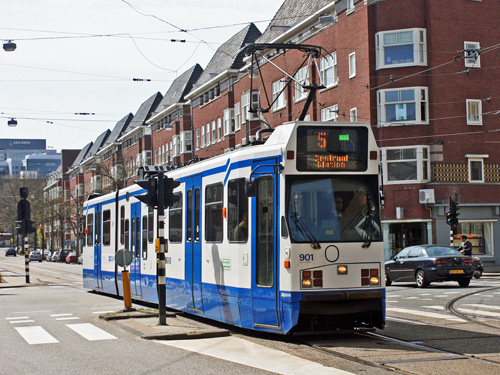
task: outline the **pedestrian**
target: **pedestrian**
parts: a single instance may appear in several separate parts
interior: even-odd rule
[[[472,254],[472,245],[470,241],[468,240],[468,236],[464,235],[461,236],[462,242],[458,249],[463,255],[471,256]]]

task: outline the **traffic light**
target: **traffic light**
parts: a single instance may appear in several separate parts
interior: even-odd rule
[[[32,233],[36,232],[37,229],[35,225],[37,223],[34,221],[30,220],[26,220],[26,225],[27,233]]]
[[[18,211],[17,215],[17,219],[20,220],[26,219],[30,220],[30,202],[23,198],[18,202],[17,207],[17,211]]]
[[[448,225],[452,226],[454,224],[454,220],[453,215],[451,211],[448,211],[446,214],[446,221]]]
[[[136,195],[135,197],[150,207],[154,208],[158,205],[157,179],[152,177],[147,178],[149,179],[138,180],[134,182],[143,188],[146,189],[146,193],[141,195]]]
[[[457,202],[451,199],[451,196],[450,199],[450,209],[446,214],[446,221],[448,225],[452,226],[456,226],[459,222],[458,217],[461,213],[458,213],[459,208]]]
[[[26,223],[25,219],[21,219],[23,220],[18,220],[14,223],[16,223],[16,228],[15,228],[17,233],[20,234],[25,234],[26,232],[26,228],[25,223]]]
[[[169,207],[173,206],[174,203],[180,199],[180,195],[174,195],[173,190],[179,186],[180,182],[173,179],[172,178],[164,177],[164,192],[163,190],[164,198],[164,207]]]

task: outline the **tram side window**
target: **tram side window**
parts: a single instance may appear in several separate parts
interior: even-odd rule
[[[222,183],[207,186],[206,190],[205,207],[205,237],[207,242],[222,242],[223,236],[223,219],[222,215],[223,201],[223,187]]]
[[[123,206],[121,206],[120,211],[120,244],[123,245],[124,245],[125,239],[125,207]]]
[[[147,259],[147,255],[148,235],[148,216],[144,215],[142,218],[142,257],[143,259]]]
[[[173,206],[169,208],[169,243],[181,243],[182,241],[182,193],[176,193],[175,196],[179,196],[179,199],[176,200]]]
[[[240,242],[246,242],[248,237],[248,198],[245,194],[245,178],[241,178],[228,181],[228,208],[227,217],[228,229],[227,227],[229,241]]]
[[[93,244],[93,235],[94,219],[94,215],[92,214],[88,214],[87,219],[87,234],[86,236],[87,246],[92,246]]]
[[[128,250],[130,249],[130,223],[129,219],[127,219],[125,220],[124,229],[125,227],[124,232],[125,245],[125,249]]]
[[[152,207],[148,207],[148,236],[147,234],[148,241],[149,243],[153,243],[154,237],[154,212]]]
[[[110,245],[111,231],[111,215],[110,210],[106,210],[104,211],[103,212],[103,245]]]

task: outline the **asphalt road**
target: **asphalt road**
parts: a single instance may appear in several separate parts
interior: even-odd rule
[[[82,265],[36,262],[29,265],[32,281],[43,281],[44,285],[16,288],[0,288],[0,337],[2,358],[0,365],[0,374],[52,374],[58,371],[75,374],[160,373],[193,374],[264,374],[271,373],[294,374],[385,374],[394,373],[417,374],[500,374],[500,277],[485,277],[472,281],[468,288],[460,288],[457,283],[432,284],[427,289],[418,289],[412,284],[397,283],[387,289],[387,323],[385,329],[374,332],[365,332],[286,338],[233,329],[231,337],[205,340],[146,341],[126,330],[122,326],[96,319],[100,313],[122,309],[123,301],[87,292],[83,289],[81,281]],[[24,258],[7,258],[0,252],[0,270],[8,269],[24,278]]]

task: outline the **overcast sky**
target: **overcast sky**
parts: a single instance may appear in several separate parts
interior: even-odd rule
[[[4,0],[0,6],[0,37],[2,44],[11,39],[18,46],[14,52],[0,51],[0,138],[27,138],[46,139],[48,146],[57,149],[80,149],[106,129],[112,129],[121,118],[130,112],[134,114],[142,102],[158,91],[164,95],[174,78],[198,62],[204,69],[217,48],[251,21],[263,32],[284,0],[125,0]],[[14,117],[19,124],[15,127],[8,127],[7,122]],[[134,78],[151,80],[151,82],[133,81]],[[172,42],[171,39],[186,40],[186,43]],[[74,115],[87,112],[94,115]]]

